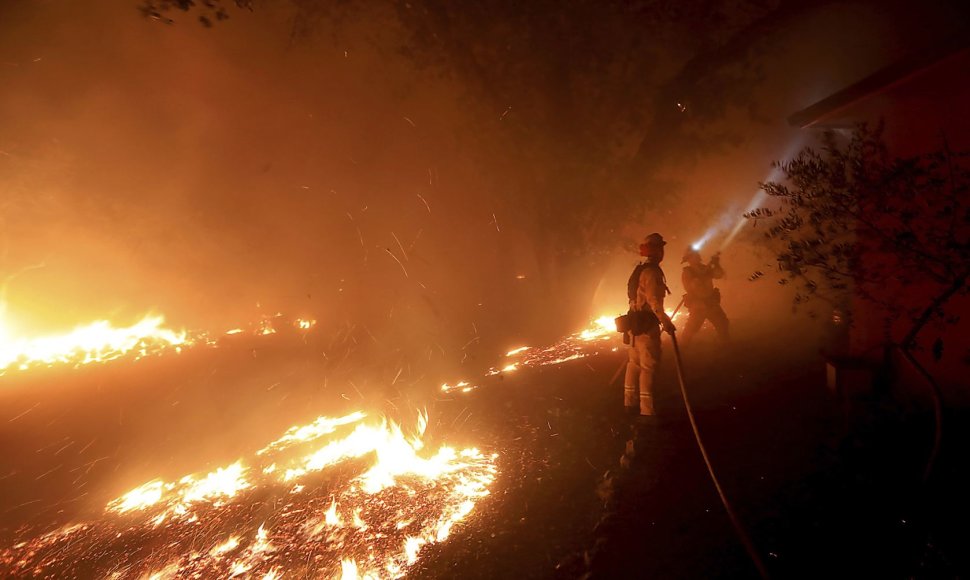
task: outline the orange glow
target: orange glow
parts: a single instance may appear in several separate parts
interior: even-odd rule
[[[666,314],[670,317],[673,322],[676,322],[681,319],[684,315],[684,309],[682,308],[676,312],[672,310],[665,310]]]
[[[514,362],[509,362],[500,368],[492,367],[484,375],[488,377],[517,371],[524,368],[556,365],[594,355],[602,348],[591,343],[612,343],[619,335],[615,330],[614,316],[604,315],[590,322],[588,327],[576,333],[567,336],[555,344],[545,348],[536,348],[525,346],[514,348],[506,353],[506,357],[515,358]],[[447,393],[458,391],[466,394],[479,387],[464,380],[454,384],[446,383],[440,389]],[[615,347],[609,350],[616,351]]]
[[[287,576],[383,578],[404,576],[427,545],[447,540],[455,526],[467,518],[481,498],[486,497],[497,474],[496,455],[486,455],[475,449],[459,450],[446,446],[433,453],[422,453],[427,417],[422,414],[409,431],[389,420],[367,421],[363,411],[336,418],[321,417],[306,425],[295,426],[251,456],[204,475],[189,475],[175,481],[152,480],[107,503],[102,520],[74,525],[0,550],[0,575],[60,576],[74,570],[77,562],[85,562],[87,573],[100,576],[137,577],[228,577],[277,578]],[[138,545],[153,545],[151,552],[131,548]],[[266,497],[279,498],[268,505]]]
[[[356,412],[339,418],[319,417],[311,424],[291,427],[285,434],[256,453],[261,455],[270,451],[283,449],[297,443],[305,443],[335,432],[339,427],[358,422],[365,418],[366,414],[362,412]],[[275,463],[272,468],[270,471],[275,470]]]
[[[178,332],[163,327],[163,316],[147,316],[139,322],[129,327],[116,327],[107,321],[97,321],[64,334],[29,338],[10,336],[0,319],[0,373],[14,368],[23,370],[35,366],[48,366],[58,363],[79,365],[112,360],[133,353],[138,358],[170,349],[178,352],[183,345],[191,344],[184,331]]]
[[[442,385],[441,390],[443,392],[448,393],[459,390],[463,392],[467,392],[475,388],[476,388],[469,383],[465,381],[460,381],[453,385],[446,383]]]
[[[4,307],[0,302],[0,376],[11,370],[26,370],[33,367],[63,364],[78,366],[96,362],[106,362],[128,356],[136,360],[151,355],[159,355],[169,352],[181,353],[184,348],[201,345],[214,346],[218,343],[205,332],[174,331],[163,326],[164,317],[159,315],[147,315],[138,323],[125,327],[116,326],[111,322],[102,320],[78,327],[67,333],[36,337],[18,337],[4,324],[3,315]],[[223,333],[228,336],[243,334],[265,336],[277,334],[277,329],[273,324],[273,319],[264,318],[255,325],[234,328]],[[304,333],[312,331],[318,325],[315,319],[296,319],[293,323],[293,328]],[[276,314],[274,319],[282,318],[282,314]]]

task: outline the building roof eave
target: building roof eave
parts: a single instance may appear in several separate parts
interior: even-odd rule
[[[822,123],[825,119],[872,95],[899,84],[918,74],[927,68],[950,56],[966,50],[970,50],[970,35],[961,34],[952,36],[921,50],[912,53],[903,59],[881,69],[853,84],[811,105],[790,115],[787,120],[789,125],[801,128],[843,126],[845,123]]]

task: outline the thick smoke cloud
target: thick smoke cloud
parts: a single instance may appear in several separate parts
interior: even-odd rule
[[[207,31],[192,24],[170,27],[139,19],[133,8],[104,3],[93,6],[15,6],[4,20],[18,34],[6,35],[3,105],[6,249],[5,273],[28,269],[9,283],[11,311],[29,311],[30,323],[71,324],[91,317],[134,316],[155,307],[178,323],[197,327],[234,325],[266,312],[350,317],[381,301],[380,315],[386,317],[398,288],[426,286],[429,294],[467,286],[459,275],[436,279],[432,269],[461,261],[461,241],[493,231],[485,203],[475,201],[474,181],[452,153],[454,136],[440,120],[453,112],[455,99],[447,87],[424,90],[421,78],[396,59],[383,60],[366,41],[348,47],[290,45],[285,15],[262,12],[259,19],[239,17],[229,26]]]
[[[466,365],[477,353],[538,335],[537,328],[561,330],[562,322],[618,307],[635,240],[650,231],[662,231],[669,240],[667,268],[677,298],[680,252],[713,229],[708,254],[723,244],[775,161],[806,137],[783,123],[785,116],[890,61],[906,48],[898,6],[887,12],[868,3],[822,6],[751,44],[759,78],[748,108],[728,108],[719,122],[687,126],[722,145],[705,152],[672,151],[649,181],[670,184],[669,191],[643,191],[647,215],[614,224],[615,252],[606,267],[589,271],[590,312],[563,315],[549,308],[548,287],[540,284],[541,256],[533,246],[544,234],[520,220],[514,206],[498,200],[493,173],[503,162],[488,163],[496,133],[481,125],[482,105],[470,86],[416,65],[399,50],[406,37],[393,12],[376,10],[309,37],[295,38],[292,5],[266,3],[207,29],[186,18],[168,26],[139,17],[134,5],[108,1],[79,3],[7,2],[0,9],[0,187],[3,193],[3,261],[9,324],[32,330],[69,326],[96,318],[132,319],[151,309],[163,312],[174,325],[220,330],[275,312],[318,318],[326,331],[351,330],[389,358],[380,361],[393,366],[423,359]],[[787,302],[775,289],[747,285],[746,273],[765,262],[744,234],[722,248],[730,274],[724,291],[736,317],[751,316]]]

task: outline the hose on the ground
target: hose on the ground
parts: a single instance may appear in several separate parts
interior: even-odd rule
[[[732,524],[748,554],[762,578],[767,580],[769,576],[767,570],[754,545],[734,511],[723,490],[717,478],[706,450],[703,444],[687,393],[680,350],[675,334],[671,331],[670,336],[674,351],[678,379],[682,396],[689,421],[697,444],[711,479],[723,506]]]

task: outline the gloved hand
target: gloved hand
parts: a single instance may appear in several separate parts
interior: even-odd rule
[[[660,321],[662,329],[665,332],[672,335],[676,332],[676,328],[671,318],[665,313],[660,317]]]

